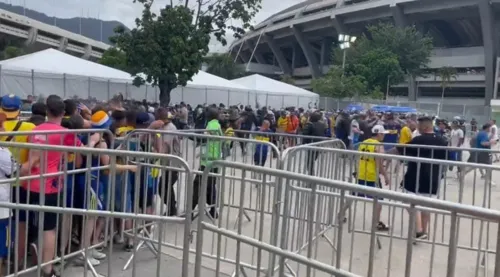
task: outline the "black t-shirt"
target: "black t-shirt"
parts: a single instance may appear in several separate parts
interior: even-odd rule
[[[428,163],[421,163],[419,168],[418,162],[409,162],[407,170],[404,177],[404,186],[405,190],[415,193],[436,195],[438,191],[440,181],[443,175],[445,168],[441,168],[440,165]],[[433,149],[422,147],[397,147],[398,152],[402,155],[424,158],[443,160],[447,159],[446,147],[447,143],[443,138],[438,136],[435,134],[423,134],[412,139],[408,144],[417,145],[440,146],[444,148],[437,149]],[[417,176],[419,177],[418,182],[417,181]],[[420,169],[418,174],[417,169]]]
[[[325,123],[323,122],[310,122],[305,125],[303,132],[303,135],[307,136],[324,137],[326,132],[327,127]],[[321,141],[321,139],[305,138],[303,140],[303,144],[307,144]]]

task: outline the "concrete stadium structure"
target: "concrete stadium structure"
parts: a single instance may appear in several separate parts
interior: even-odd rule
[[[499,49],[500,0],[320,0],[308,0],[281,11],[255,26],[254,30],[232,44],[229,50],[239,63],[246,63],[248,71],[268,75],[291,74],[296,80],[296,85],[309,89],[311,79],[319,77],[326,72],[331,64],[331,50],[337,39],[339,33],[358,36],[366,31],[366,26],[380,21],[392,22],[398,26],[415,25],[419,30],[433,36],[435,48],[428,66],[432,71],[444,66],[456,67],[459,73],[457,79],[452,82],[446,93],[446,97],[473,98],[489,105],[490,99],[494,97],[497,82],[496,73],[496,59]],[[402,84],[391,86],[391,94],[413,101],[423,97],[441,97],[440,79],[431,73],[424,77],[419,77]]]
[[[0,35],[13,37],[25,40],[25,44],[35,50],[42,50],[50,47],[58,49],[65,52],[80,56],[85,59],[96,59],[101,58],[104,51],[110,47],[108,44],[93,40],[81,35],[73,33],[57,27],[40,22],[24,16],[0,9]]]

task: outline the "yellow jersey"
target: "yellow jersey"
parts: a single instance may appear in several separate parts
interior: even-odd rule
[[[361,154],[358,164],[358,179],[363,180],[369,182],[376,182],[378,175],[377,170],[376,158],[372,156],[365,156]],[[359,151],[362,152],[376,153],[377,144],[381,144],[378,140],[370,138],[362,142],[359,146]]]
[[[230,127],[226,129],[224,133],[225,136],[230,137],[234,137],[234,129],[231,127]]]
[[[401,144],[405,144],[409,143],[412,139],[412,133],[411,129],[407,126],[404,126],[401,130],[399,139],[399,143]]]
[[[135,129],[134,127],[128,126],[124,126],[126,127],[121,127],[117,128],[116,132],[116,136],[121,137],[125,136],[131,131]]]
[[[277,129],[283,132],[285,132],[287,128],[288,124],[288,117],[279,117],[277,121]]]
[[[24,148],[9,148],[13,158],[19,163],[24,163],[28,161],[29,149]],[[25,132],[32,131],[36,127],[33,123],[27,122],[22,122],[17,131],[21,132]],[[8,120],[3,123],[3,127],[6,132],[12,132],[19,121],[15,120]],[[13,135],[11,142],[22,143],[27,143],[29,139],[28,135]],[[9,136],[0,136],[0,140],[5,142],[8,137]]]

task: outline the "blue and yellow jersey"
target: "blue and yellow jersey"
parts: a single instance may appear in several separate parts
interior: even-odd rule
[[[387,123],[383,125],[385,126],[384,127],[388,132],[384,137],[383,143],[398,143],[400,131],[401,131],[401,125],[396,123]]]
[[[269,129],[265,130],[256,129],[257,132],[261,132],[255,136],[255,140],[263,142],[270,142],[273,131]],[[257,143],[255,149],[255,153],[267,153],[269,145],[265,143]]]

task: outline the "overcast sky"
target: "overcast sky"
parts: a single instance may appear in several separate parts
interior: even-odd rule
[[[20,6],[24,5],[28,8],[42,12],[50,16],[56,16],[60,18],[68,18],[82,16],[99,18],[105,20],[116,20],[123,23],[130,28],[134,27],[134,19],[139,16],[141,12],[141,4],[133,4],[133,0],[0,0],[0,1]],[[305,0],[262,0],[262,8],[258,15],[254,19],[254,24],[258,23],[275,13]],[[158,9],[171,1],[169,0],[155,0],[155,8]],[[214,42],[211,48],[215,51],[220,50],[221,47]]]

